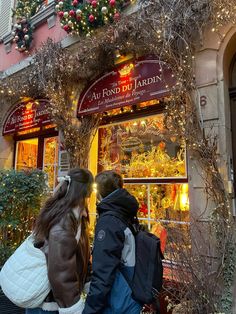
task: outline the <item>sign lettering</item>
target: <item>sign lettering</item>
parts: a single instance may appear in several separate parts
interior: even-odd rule
[[[47,100],[37,100],[37,102],[31,101],[33,102],[24,102],[20,103],[11,111],[6,120],[4,124],[3,131],[3,135],[13,134],[17,132],[34,128],[45,126],[51,124],[52,120],[49,114],[49,104]]]
[[[77,116],[80,116],[109,110],[129,105],[154,99],[159,99],[169,94],[169,89],[175,84],[175,80],[169,67],[164,63],[158,60],[148,59],[143,60],[139,60],[132,63],[121,66],[111,72],[104,75],[93,82],[81,93],[78,104]]]

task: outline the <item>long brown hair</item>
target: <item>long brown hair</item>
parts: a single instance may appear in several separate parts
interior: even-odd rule
[[[90,256],[90,247],[89,238],[88,225],[89,225],[88,221],[89,220],[84,217],[82,217],[81,226],[81,234],[79,242],[79,246],[78,255],[79,253],[78,259],[80,264],[78,268],[79,270],[79,276],[80,280],[79,285],[79,291],[82,292],[84,285],[86,281],[86,278],[88,274],[88,267]]]
[[[92,185],[94,181],[92,173],[86,169],[74,168],[67,173],[71,180],[65,181],[54,195],[47,199],[38,217],[33,232],[37,243],[44,242],[48,237],[51,228],[58,223],[74,208],[79,207],[82,209],[86,208],[87,212],[87,217],[82,217],[81,222],[81,236],[79,242],[80,252],[78,252],[79,256],[79,262],[81,263],[80,272],[80,284],[83,285],[87,271],[88,264],[90,255],[88,230],[89,216],[87,208],[86,200],[90,195],[92,191]]]

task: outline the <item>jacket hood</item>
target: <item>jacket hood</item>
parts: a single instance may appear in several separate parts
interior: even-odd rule
[[[97,209],[99,214],[109,211],[114,211],[119,212],[128,217],[133,217],[137,215],[137,210],[138,212],[139,205],[135,197],[130,194],[126,189],[121,188],[116,190],[107,196],[97,205]]]

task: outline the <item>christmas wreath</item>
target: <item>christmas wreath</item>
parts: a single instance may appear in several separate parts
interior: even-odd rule
[[[44,0],[18,0],[16,8],[17,9],[13,10],[13,16],[16,17],[16,23],[12,32],[13,37],[14,36],[13,40],[16,44],[16,49],[20,52],[28,51],[29,48],[33,38],[32,33],[33,35],[33,29],[30,23],[30,18],[37,13],[40,8],[45,2]]]
[[[86,1],[74,0],[58,0],[56,7],[57,12],[60,19],[62,28],[68,33],[84,35],[89,35],[97,28],[103,26],[108,23],[112,23],[115,21],[119,20],[121,9],[131,2],[128,0],[90,0]]]

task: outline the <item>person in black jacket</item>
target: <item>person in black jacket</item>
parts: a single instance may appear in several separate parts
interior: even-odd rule
[[[92,265],[92,275],[89,293],[87,297],[83,314],[127,314],[139,314],[142,308],[141,304],[135,301],[131,296],[132,292],[125,278],[131,279],[134,271],[135,261],[135,240],[131,231],[123,221],[117,217],[112,215],[111,211],[118,213],[125,219],[132,221],[136,217],[139,206],[137,200],[127,190],[123,188],[123,181],[121,176],[113,171],[105,171],[98,174],[95,179],[97,186],[98,195],[101,201],[97,206],[97,211],[99,216],[95,232]]]

